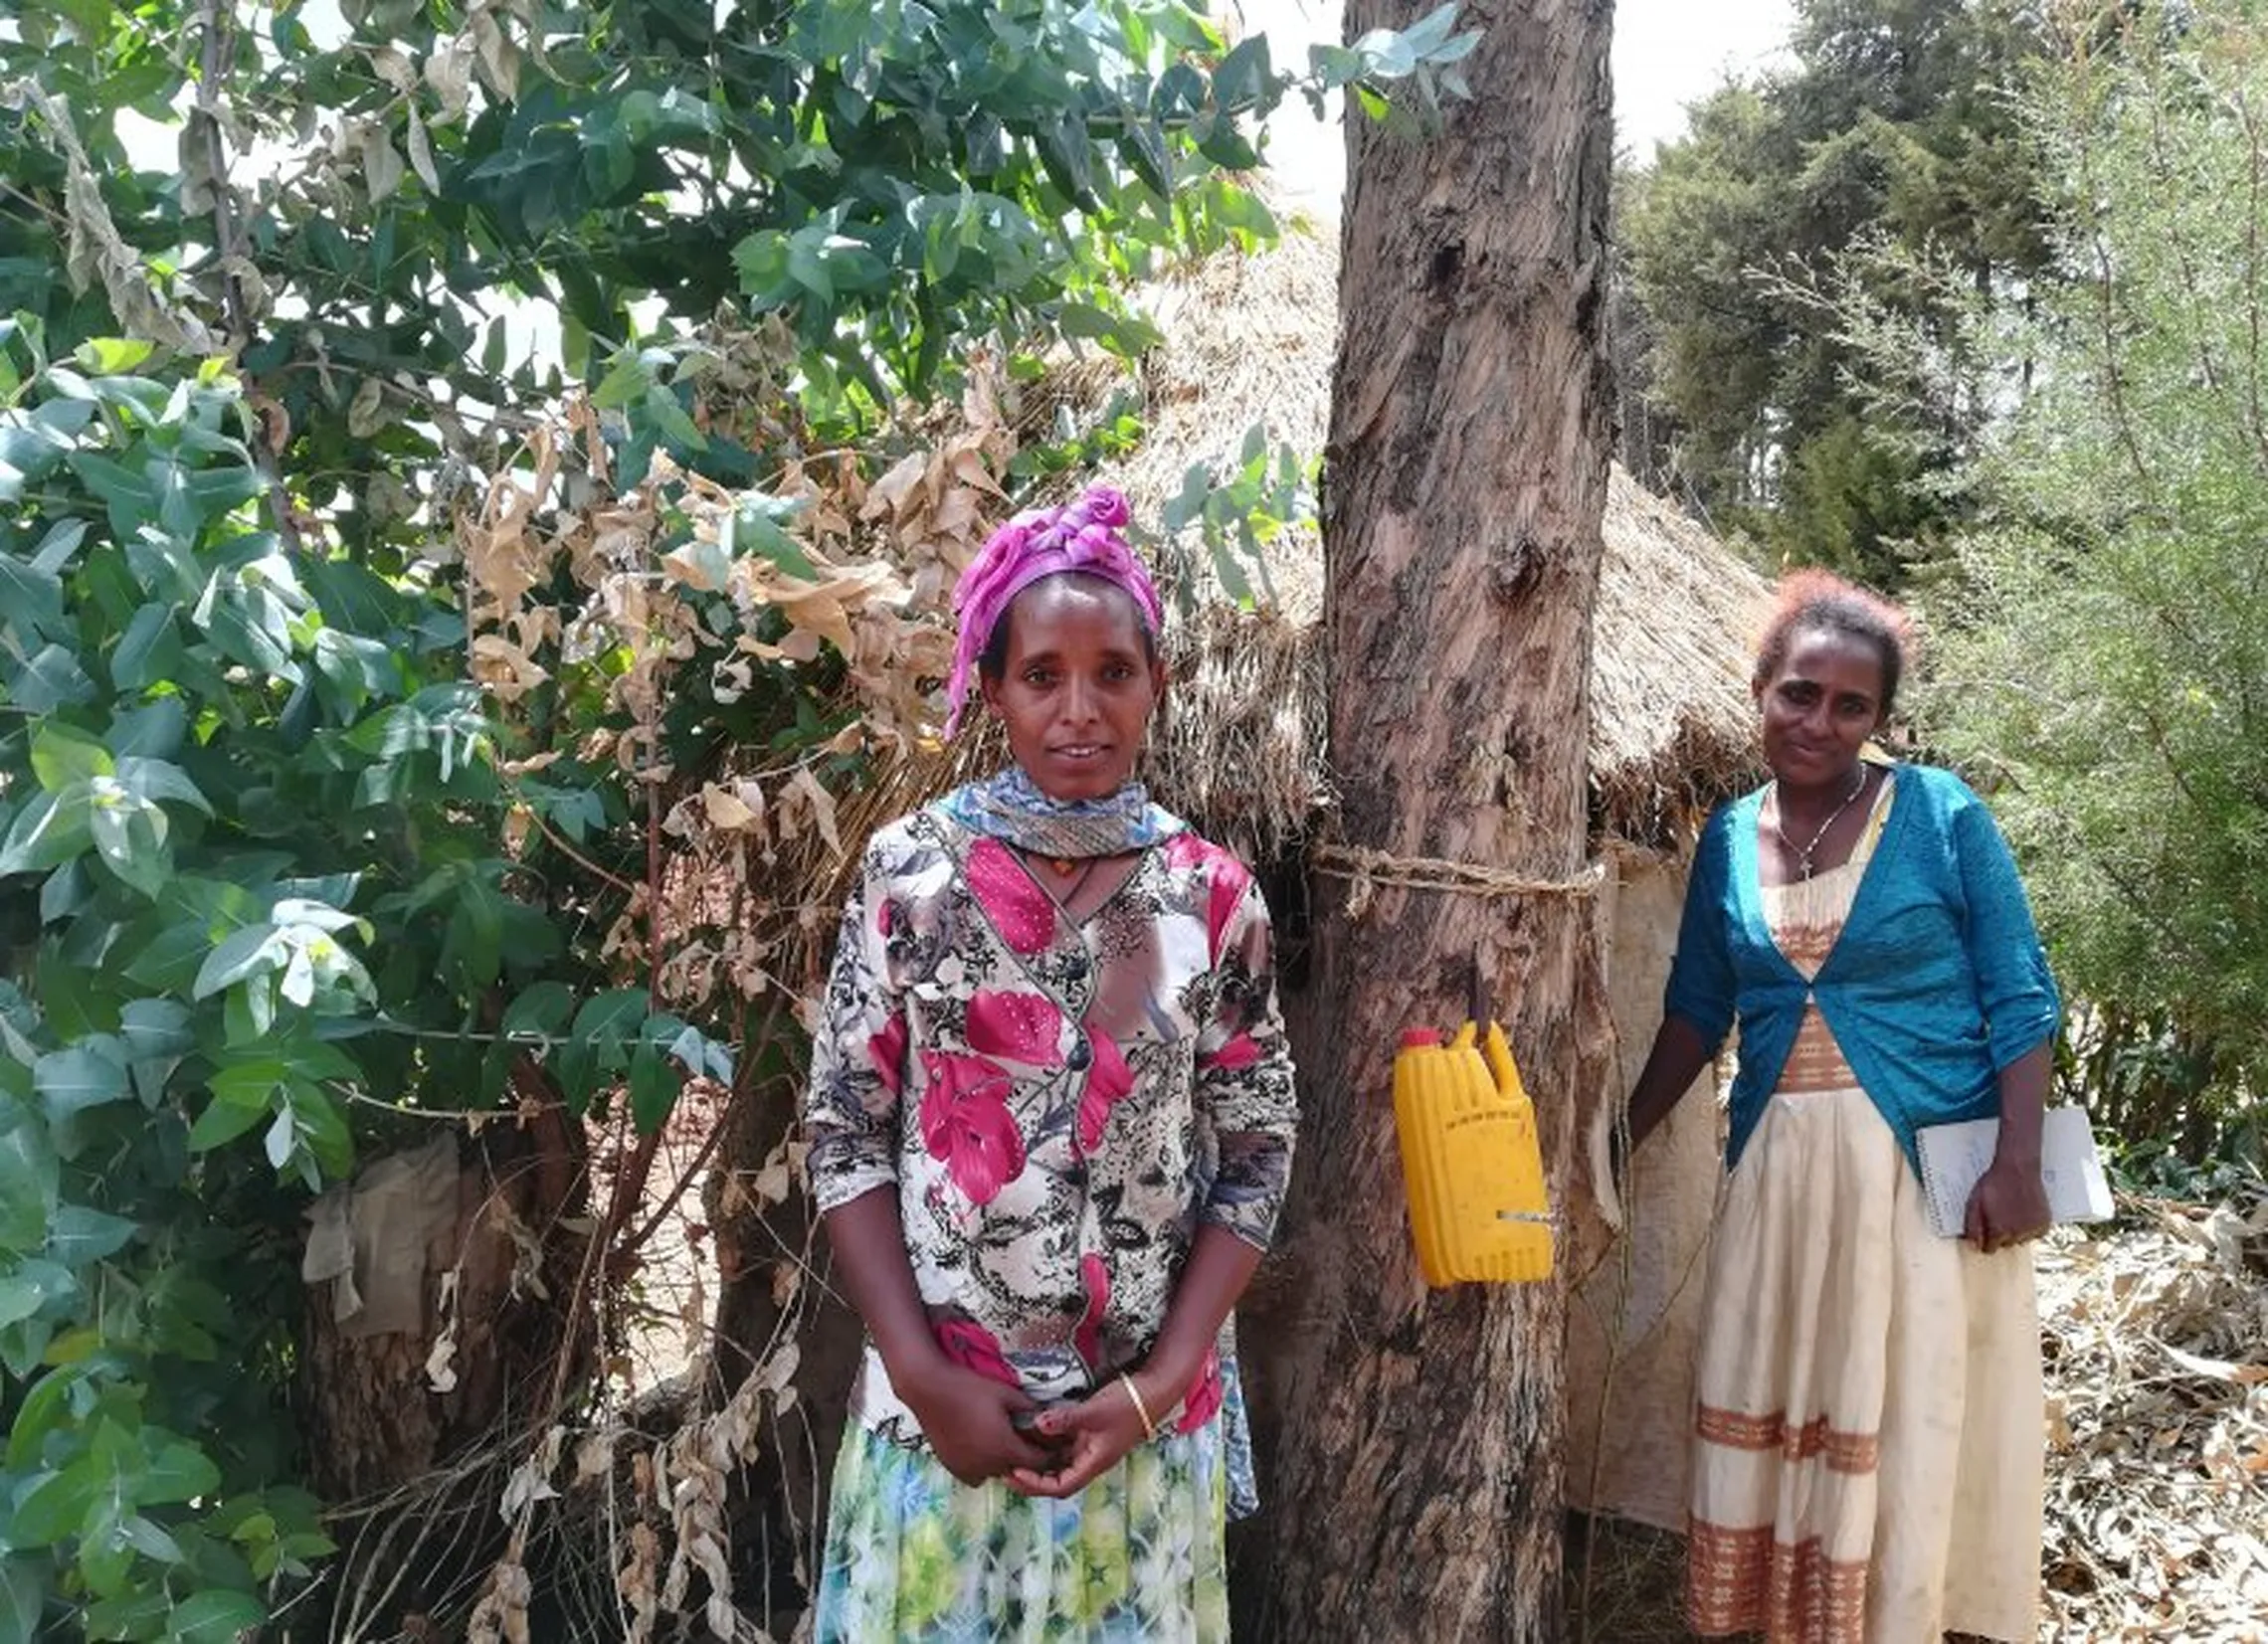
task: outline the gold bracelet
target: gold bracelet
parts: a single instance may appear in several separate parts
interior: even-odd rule
[[[1124,1385],[1144,1426],[1146,1439],[1155,1439],[1157,1428],[1136,1385],[1129,1372],[1120,1371],[1119,1379]]]

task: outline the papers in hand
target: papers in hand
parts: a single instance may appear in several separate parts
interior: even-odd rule
[[[1916,1133],[1922,1183],[1928,1201],[1933,1229],[1942,1236],[1961,1237],[1972,1191],[1994,1158],[1999,1120],[1983,1119],[1921,1128]],[[2109,1184],[2083,1108],[2066,1105],[2045,1112],[2042,1133],[2042,1176],[2052,1220],[2057,1223],[2108,1219],[2115,1213]]]

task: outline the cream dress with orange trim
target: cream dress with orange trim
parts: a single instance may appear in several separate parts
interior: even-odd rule
[[[1934,1644],[1947,1629],[2013,1641],[2035,1637],[2041,1533],[2044,1416],[2032,1258],[2028,1245],[1989,1255],[1931,1231],[1924,1193],[1893,1133],[1855,1079],[1815,1004],[1809,1006],[1769,1107],[1723,1187],[1710,1259],[1698,1376],[1687,1600],[1692,1629],[1707,1637],[1755,1631],[1794,1644]],[[1806,977],[1816,974],[1839,934],[1893,799],[1888,779],[1850,863],[1800,884],[1762,889],[1766,917],[1782,952]]]

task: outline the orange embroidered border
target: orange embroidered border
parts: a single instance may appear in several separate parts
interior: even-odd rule
[[[1770,1527],[1739,1531],[1694,1520],[1689,1526],[1687,1595],[1688,1621],[1695,1632],[1708,1636],[1757,1631],[1809,1644],[1855,1644],[1863,1635],[1868,1564],[1864,1559],[1838,1561],[1826,1557],[1816,1537],[1792,1547],[1774,1542]]]
[[[1772,1532],[1769,1526],[1751,1530],[1733,1530],[1696,1520],[1689,1523],[1686,1602],[1689,1625],[1698,1633],[1713,1635],[1753,1630],[1761,1626],[1769,1595],[1769,1580],[1772,1564]]]
[[[1798,1429],[1791,1429],[1783,1448],[1784,1457],[1792,1461],[1801,1461],[1816,1455],[1822,1457],[1830,1470],[1846,1474],[1861,1474],[1875,1471],[1879,1461],[1879,1440],[1875,1434],[1839,1430],[1831,1427],[1822,1414]]]
[[[1784,1442],[1786,1421],[1784,1412],[1756,1415],[1701,1403],[1698,1407],[1696,1430],[1701,1441],[1747,1450],[1777,1449]]]
[[[1815,1007],[1804,1018],[1784,1063],[1776,1089],[1780,1094],[1798,1095],[1853,1088],[1857,1082],[1841,1049],[1823,1019],[1816,1014]]]
[[[1783,1411],[1760,1416],[1703,1404],[1699,1405],[1695,1429],[1701,1441],[1749,1451],[1779,1449],[1788,1462],[1798,1462],[1821,1456],[1830,1470],[1847,1474],[1874,1472],[1879,1462],[1879,1440],[1876,1434],[1835,1429],[1822,1414],[1798,1426],[1790,1426]]]
[[[1775,943],[1792,963],[1800,970],[1807,963],[1815,971],[1830,954],[1843,927],[1844,921],[1838,920],[1802,922],[1790,920],[1775,926],[1773,932]]]

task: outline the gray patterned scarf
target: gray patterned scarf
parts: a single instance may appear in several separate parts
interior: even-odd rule
[[[938,803],[949,819],[972,833],[997,838],[1031,854],[1067,859],[1100,857],[1144,849],[1186,829],[1182,820],[1150,802],[1143,784],[1130,781],[1105,799],[1061,803],[1045,796],[1019,766],[1012,765],[993,777],[959,787]]]

